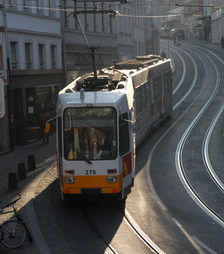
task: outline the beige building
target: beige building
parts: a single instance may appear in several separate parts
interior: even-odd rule
[[[154,48],[158,48],[158,25],[148,18],[142,18],[151,13],[151,3],[143,0],[137,0],[131,1],[126,4],[122,4],[119,2],[88,2],[74,1],[74,5],[71,6],[71,1],[63,0],[63,9],[72,11],[65,11],[63,16],[64,58],[64,63],[66,75],[66,83],[68,83],[76,77],[93,69],[92,64],[91,54],[87,47],[95,47],[96,69],[111,65],[115,62],[131,59],[137,55],[145,55],[153,52]],[[105,13],[108,11],[115,11],[118,13],[115,16]],[[158,1],[153,0],[154,6],[158,5]],[[100,38],[105,31],[102,42]],[[73,11],[79,15],[73,15]],[[86,38],[83,37],[85,33]]]

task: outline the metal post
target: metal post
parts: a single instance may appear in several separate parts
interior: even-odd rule
[[[75,15],[77,19],[81,29],[82,33],[83,36],[86,43],[88,49],[91,54],[92,62],[93,65],[94,79],[97,80],[96,60],[95,55],[96,49],[98,49],[101,45],[103,39],[108,28],[110,24],[110,19],[108,22],[107,26],[105,27],[103,32],[99,40],[97,47],[90,47],[89,43],[87,39],[86,35],[80,20],[78,14],[87,13],[91,13],[91,14],[96,13],[100,13],[104,14],[105,13],[116,16],[116,12],[114,11],[109,10],[103,11],[98,11],[92,10],[94,11],[78,11],[74,12],[74,17]]]
[[[91,52],[92,62],[93,65],[94,79],[97,80],[97,73],[96,68],[95,53],[95,49],[97,49],[92,47],[90,48],[89,48]]]

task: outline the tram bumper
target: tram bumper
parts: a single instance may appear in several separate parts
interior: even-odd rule
[[[74,176],[74,181],[68,181],[68,176],[63,176],[63,181],[62,190],[64,194],[72,194],[91,195],[112,194],[116,194],[121,192],[122,190],[122,176],[120,175],[116,175],[110,176],[106,175],[82,176],[76,176],[78,175]]]

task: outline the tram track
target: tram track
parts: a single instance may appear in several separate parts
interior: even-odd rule
[[[202,146],[203,153],[203,158],[204,164],[207,170],[213,179],[214,181],[221,190],[223,193],[224,191],[224,184],[218,176],[215,171],[215,170],[212,165],[209,154],[209,145],[212,133],[214,130],[217,123],[224,111],[224,104],[222,104],[211,122],[211,123],[206,133],[205,137],[203,141],[203,148]],[[218,56],[213,52],[210,50],[208,50],[211,54],[215,56],[221,63],[223,65],[224,65],[224,61]],[[202,47],[196,46],[196,48],[200,48]]]
[[[157,141],[157,142],[152,148],[148,158],[147,167],[149,169],[147,172],[147,180],[150,187],[153,191],[158,199],[160,204],[163,209],[167,210],[167,207],[160,198],[160,197],[157,193],[153,183],[152,184],[152,179],[150,175],[151,173],[151,164],[154,153],[157,148],[160,144],[174,127],[184,116],[192,106],[196,101],[197,103],[197,98],[200,98],[199,94],[196,95],[194,99],[188,106],[180,115],[177,119],[164,133]],[[209,247],[195,237],[194,236],[190,236],[192,242],[194,242],[198,244],[203,248],[201,249],[205,249],[207,248],[212,251]],[[178,162],[177,159],[180,154],[181,149],[180,148],[180,143],[179,143],[175,157],[175,163],[177,168],[180,164],[181,166],[180,159]],[[216,75],[218,75],[218,71],[217,67],[215,67],[215,63],[213,61],[213,65],[212,63],[213,68],[216,68]],[[204,143],[207,145],[207,146],[204,150],[208,149],[208,137]],[[204,106],[200,112],[203,112],[207,108]],[[174,222],[177,221],[177,227],[181,224],[176,220],[174,218]],[[216,217],[218,222],[222,223],[220,219],[221,218]],[[194,54],[196,54],[200,59],[199,55],[202,53],[196,53],[194,51]],[[186,52],[186,49],[180,48],[177,49],[181,50]],[[175,109],[179,107],[177,103],[174,107]],[[190,196],[192,197],[194,201],[196,201],[196,197]],[[211,96],[211,102],[214,98],[214,96]],[[220,113],[223,109],[223,107],[220,107]],[[196,77],[195,75],[194,81],[196,84]],[[208,162],[208,155],[206,155],[206,159]],[[205,62],[201,61],[204,66]],[[220,80],[217,80],[218,85]],[[183,178],[184,178],[184,173],[182,174]],[[193,85],[192,83],[192,87],[194,87]],[[203,86],[205,87],[205,83]],[[179,176],[181,179],[180,175],[179,173]],[[208,253],[212,253],[214,252],[210,252]],[[182,140],[184,140],[183,137]],[[193,51],[191,54],[192,55]]]
[[[130,227],[141,240],[144,244],[150,248],[153,252],[154,253],[164,254],[165,252],[151,240],[148,236],[141,228],[136,222],[130,214],[127,209],[125,209],[124,214],[124,218],[129,227]],[[187,93],[187,94],[184,95],[176,105],[175,103],[174,109],[176,109],[186,98],[192,91],[196,82],[197,76],[198,75],[197,71],[197,67],[195,62],[193,58],[186,52],[185,52],[193,63],[194,69],[195,69],[195,73],[193,81],[191,86]],[[183,83],[183,82],[186,75],[186,66],[187,65],[183,64],[185,70],[183,75],[176,89],[175,88],[175,93],[178,91]],[[148,164],[147,169],[149,166],[149,162],[149,160],[147,164]],[[147,178],[150,182],[150,177],[148,177]],[[182,57],[181,56],[182,61],[184,61]],[[154,194],[156,194],[155,190],[154,192],[153,190]],[[173,124],[172,126],[169,128],[172,128]],[[166,134],[167,133],[163,134],[166,135]],[[162,205],[164,208],[163,204]]]
[[[168,134],[177,124],[184,116],[186,113],[197,99],[197,96],[178,117],[172,125],[164,132],[153,146],[149,154],[147,163],[147,167],[146,176],[148,184],[150,188],[156,197],[160,204],[163,210],[167,210],[166,206],[165,205],[161,200],[154,187],[150,174],[151,162],[155,151],[159,145],[162,141]],[[194,77],[191,85],[191,89],[190,89],[192,92],[192,88],[195,86],[198,75],[198,71],[197,66],[193,58],[191,56],[191,60],[193,60],[193,64],[195,71]],[[180,101],[183,102],[185,98],[186,100],[186,95],[185,95],[181,98],[179,98],[179,99],[175,105],[173,106],[174,110],[178,108],[179,105],[180,107]]]
[[[128,225],[135,233],[148,248],[153,251],[153,253],[161,254],[165,254],[165,252],[150,239],[147,235],[139,226],[130,214],[126,208],[124,212],[124,217],[125,221]]]
[[[203,190],[203,185],[202,188],[196,178],[193,179],[194,175],[192,174],[190,180],[187,176],[183,159],[183,150],[188,141],[189,144],[189,137],[198,121],[203,117],[208,121],[208,114],[206,115],[209,107],[211,112],[216,112],[211,115],[210,123],[203,139],[201,139],[202,144],[201,153],[204,165],[204,169],[210,176],[210,177],[222,193],[216,195],[223,196],[223,183],[216,174],[216,170],[214,169],[209,156],[209,145],[212,134],[217,123],[222,115],[224,110],[224,106],[220,97],[221,87],[221,79],[220,77],[221,73],[220,69],[224,62],[217,54],[207,49],[207,50],[199,46],[194,46],[190,45],[187,49],[182,47],[180,50],[189,50],[200,58],[202,56],[208,59],[200,62],[207,65],[206,69],[214,69],[213,77],[217,77],[215,81],[211,80],[209,75],[210,84],[212,84],[209,89],[214,88],[206,102],[196,115],[181,137],[175,152],[175,160],[176,170],[180,179],[188,194],[201,209],[216,223],[223,228],[224,223],[223,214],[221,215],[216,211],[217,207],[213,207],[214,200],[210,200],[210,204],[207,199],[203,199],[206,195],[206,185],[204,188],[204,194],[197,192],[198,185],[202,192]],[[193,241],[198,243],[203,249],[207,249],[209,253],[215,253],[212,248],[205,244],[195,236],[191,236]],[[167,132],[158,142],[151,153],[149,159],[151,163],[154,152],[170,130],[167,130]],[[198,95],[190,105],[189,103],[189,109],[197,100]],[[208,196],[210,196],[211,189],[209,187],[208,192]],[[162,206],[166,208],[165,204],[160,200]],[[213,102],[215,102],[216,98],[219,98],[215,105]],[[197,147],[196,151],[198,154],[199,147]],[[202,131],[202,125],[198,132]],[[194,186],[190,182],[194,180]],[[185,162],[187,163],[189,159],[186,158]],[[192,147],[188,144],[189,150]],[[148,179],[151,177],[148,173]],[[187,113],[187,109],[184,113],[183,114]],[[188,173],[191,174],[190,169]],[[197,102],[196,105],[200,105]],[[160,198],[156,192],[158,198]],[[198,138],[196,138],[197,141],[198,143]],[[150,179],[150,184],[152,184]],[[177,221],[179,225],[181,224]]]
[[[178,82],[176,87],[174,88],[173,93],[174,94],[180,89],[183,83],[185,78],[186,78],[186,64],[183,58],[180,53],[171,48],[169,49],[174,52],[178,57],[180,60],[183,67],[183,75],[182,73],[181,78],[179,82]],[[173,62],[174,61],[172,57],[171,56],[172,62],[173,68],[175,71],[175,64]],[[161,47],[165,48],[167,47],[163,45]]]
[[[196,124],[200,119],[216,95],[218,91],[220,84],[220,76],[217,67],[213,61],[211,62],[216,72],[217,79],[214,91],[209,100],[204,106],[188,127],[181,138],[178,144],[175,157],[176,167],[179,177],[183,185],[189,194],[196,203],[215,221],[221,226],[224,227],[224,219],[204,200],[200,196],[195,190],[190,182],[187,177],[183,163],[183,151],[186,141],[193,129]],[[224,107],[223,105],[221,105],[216,115],[211,122],[205,136],[203,141],[202,152],[204,164],[206,169],[215,183],[220,189],[223,193],[223,183],[220,181],[212,167],[209,157],[208,150],[208,146],[211,134],[218,119],[223,111]]]
[[[125,221],[128,225],[135,233],[141,240],[145,245],[149,247],[149,249],[155,253],[166,253],[161,249],[152,241],[151,240],[144,231],[142,231],[138,224],[136,222],[131,216],[127,209],[125,209],[124,214],[124,219]],[[205,111],[209,104],[209,101],[212,101],[217,91],[216,88],[215,90],[207,104],[203,107],[195,119],[200,118],[200,117]],[[197,78],[197,70],[194,77],[193,82],[193,83],[189,90],[191,91],[188,94],[192,91],[193,88]],[[181,155],[181,151],[180,147],[181,147],[178,143],[177,153],[176,158],[181,158],[180,153]],[[177,121],[181,118],[184,114],[197,99],[197,96],[195,99],[184,112]],[[194,63],[194,67],[196,71],[196,65],[193,59],[189,54],[185,52],[190,58]],[[221,113],[217,114],[216,119],[218,118],[223,110],[223,107],[220,108],[220,112]],[[209,139],[209,135],[207,135],[206,141],[203,143],[207,144]],[[109,253],[118,253],[112,248]],[[196,120],[192,122],[192,127],[191,124],[189,130],[191,130]],[[176,164],[181,165],[181,161],[179,164],[178,160],[180,159],[176,160]],[[217,87],[219,83],[219,78],[216,83]],[[97,231],[100,236],[101,239],[102,237],[97,228]],[[180,104],[181,103],[175,105],[176,107],[174,108],[177,108]],[[180,101],[183,101],[188,96],[184,96],[184,97],[185,98]],[[206,154],[206,161],[208,161],[208,157]],[[180,142],[181,142],[186,139],[182,138]],[[205,145],[204,151],[206,151],[206,146],[208,145]],[[197,238],[193,238],[195,242],[197,239]],[[169,130],[163,135],[165,136]],[[215,66],[214,62],[213,61],[213,66]],[[217,74],[218,77],[218,72],[216,68]],[[169,127],[172,128],[173,126]],[[162,136],[161,139],[163,138]],[[148,163],[149,165],[149,160]],[[95,223],[94,226],[95,228]]]
[[[93,209],[89,203],[84,202],[80,204],[78,203],[81,210],[84,218],[90,229],[96,237],[98,244],[105,253],[110,254],[117,254],[119,253],[109,242],[101,231],[100,228],[95,221],[94,217],[91,213],[91,209]],[[129,212],[126,209],[120,208],[120,213],[123,214],[123,218],[124,218],[123,222],[127,224],[130,229],[135,233],[136,237],[142,241],[145,246],[149,249],[149,253],[165,254],[165,252],[160,249],[141,229],[136,222],[131,216]],[[33,188],[32,195],[34,199],[37,196],[46,189],[48,185],[49,185],[56,180],[56,173],[55,166],[42,173],[39,177],[38,180]],[[40,251],[41,254],[51,253],[51,248],[47,244],[47,242],[43,240],[45,238],[42,236],[37,236],[35,239],[37,242],[42,241]],[[39,235],[41,230],[39,228]],[[34,231],[34,238],[36,234]],[[37,224],[37,218],[36,222]]]
[[[183,164],[182,153],[183,155],[183,149],[188,137],[193,129],[197,122],[205,111],[205,110],[208,106],[209,103],[206,103],[202,109],[194,119],[188,127],[181,138],[177,146],[175,157],[176,170],[183,185],[187,191],[188,193],[197,204],[209,215],[217,222],[222,225],[224,223],[223,222],[220,217],[215,214],[206,204],[195,191],[191,184],[187,178]],[[209,101],[214,97],[214,92],[213,94]],[[216,86],[217,88],[217,83]]]
[[[89,226],[93,231],[95,234],[97,238],[99,243],[105,251],[108,254],[118,254],[118,252],[112,246],[105,238],[98,227],[94,220],[93,216],[91,215],[89,205],[87,207],[85,206],[82,207],[82,211],[85,218]]]
[[[121,212],[123,215],[123,220],[134,233],[139,240],[148,248],[150,252],[148,253],[165,254],[165,252],[151,240],[151,239],[140,227],[130,214],[127,209],[123,209],[121,206]],[[107,241],[96,222],[95,221],[94,217],[91,213],[91,206],[89,205],[85,206],[85,204],[82,208],[83,215],[85,218],[89,226],[92,230],[96,236],[103,249],[104,249],[106,253],[111,254],[118,254],[119,252]]]

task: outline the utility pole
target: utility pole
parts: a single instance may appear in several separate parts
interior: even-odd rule
[[[95,54],[96,56],[96,50],[99,49],[102,43],[102,41],[107,30],[110,24],[110,20],[108,23],[105,27],[103,32],[96,47],[94,47],[90,46],[81,22],[79,18],[79,15],[84,14],[105,14],[115,16],[117,12],[113,10],[99,10],[96,8],[95,8],[91,10],[82,10],[80,11],[74,10],[73,16],[75,17],[79,24],[82,32],[83,37],[87,46],[87,48],[90,54],[91,54],[92,62],[93,67],[94,79],[97,80],[97,72]],[[108,2],[120,2],[121,4],[126,3],[127,3],[127,0],[74,0],[75,3],[81,2],[85,3],[86,2],[90,2],[94,3],[101,2],[103,3]]]

